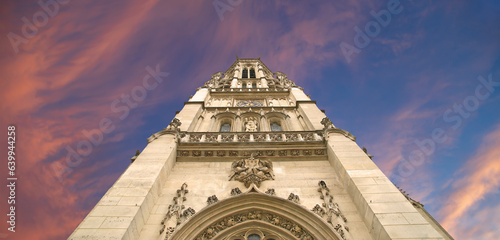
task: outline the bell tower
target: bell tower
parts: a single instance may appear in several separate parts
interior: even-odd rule
[[[298,239],[302,240],[383,239],[453,239],[424,209],[422,205],[401,193],[372,161],[370,155],[356,144],[354,136],[347,131],[336,127],[301,88],[281,72],[273,72],[259,59],[237,59],[227,71],[215,73],[185,104],[183,108],[166,128],[149,136],[146,148],[134,156],[130,166],[107,192],[68,239],[176,239],[279,240]]]

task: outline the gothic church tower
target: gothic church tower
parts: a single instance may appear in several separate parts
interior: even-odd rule
[[[150,136],[146,148],[131,159],[132,163],[71,235],[68,239],[155,239],[200,240],[204,239],[245,240],[296,240],[419,239],[452,239],[447,233],[418,203],[401,193],[372,161],[370,156],[357,145],[354,136],[347,131],[336,127],[306,94],[282,72],[273,72],[259,59],[237,59],[227,71],[215,73],[189,100],[166,128]]]

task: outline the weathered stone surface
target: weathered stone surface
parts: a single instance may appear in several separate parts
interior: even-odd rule
[[[190,231],[198,231],[192,238],[199,236],[207,238],[242,239],[249,229],[257,230],[271,236],[280,236],[284,239],[300,238],[305,239],[338,239],[360,240],[399,239],[449,239],[432,221],[421,208],[415,208],[374,163],[370,155],[356,144],[354,136],[347,131],[336,127],[301,88],[281,72],[272,72],[258,59],[238,59],[225,73],[217,72],[194,94],[170,123],[149,138],[147,147],[133,157],[133,162],[71,235],[69,239],[182,239],[175,234]],[[205,227],[200,229],[191,222],[197,222]],[[252,200],[251,205],[244,205],[247,200]]]

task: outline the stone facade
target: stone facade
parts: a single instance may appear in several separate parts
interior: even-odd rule
[[[149,137],[147,148],[133,157],[131,165],[109,190],[73,233],[69,239],[247,239],[279,240],[294,239],[308,240],[317,239],[452,239],[443,228],[417,203],[400,192],[373,162],[368,154],[356,144],[354,136],[347,131],[337,128],[305,93],[282,72],[273,73],[258,59],[238,59],[227,71],[215,73],[190,99],[167,127]]]

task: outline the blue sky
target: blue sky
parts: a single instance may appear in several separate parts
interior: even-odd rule
[[[125,169],[136,149],[144,149],[148,135],[165,127],[188,99],[215,72],[224,71],[234,62],[236,53],[241,58],[260,58],[273,72],[282,71],[304,89],[337,126],[354,133],[360,146],[365,146],[381,169],[399,186],[405,189],[414,199],[423,203],[428,211],[457,239],[493,239],[500,234],[497,226],[500,221],[499,177],[500,173],[500,83],[500,35],[500,1],[296,1],[168,1],[138,1],[42,1],[53,4],[46,8],[34,2],[5,1],[0,9],[1,21],[0,59],[2,126],[16,124],[18,132],[19,175],[26,179],[19,186],[19,229],[25,230],[8,236],[9,239],[65,239]],[[137,105],[123,120],[110,106],[140,84],[148,66],[170,74]],[[96,129],[103,118],[111,119],[115,128],[81,160],[68,163],[68,149],[77,149],[80,142],[86,138],[84,132]],[[340,46],[346,44],[357,50],[347,59]],[[372,15],[390,14],[390,21],[382,16],[383,25]],[[366,34],[364,46],[360,40],[356,28]],[[0,204],[1,211],[6,211],[6,204]]]

